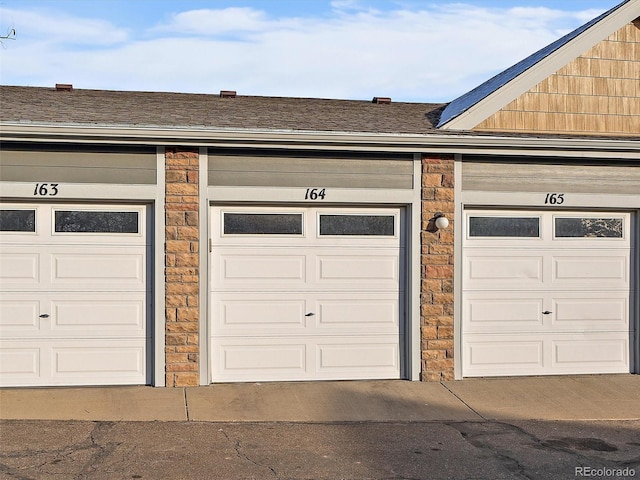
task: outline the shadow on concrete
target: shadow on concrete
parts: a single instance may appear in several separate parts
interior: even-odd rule
[[[159,479],[509,479],[626,478],[640,478],[640,420],[616,409],[625,408],[627,395],[637,395],[635,376],[612,376],[608,378],[586,377],[565,380],[566,387],[553,394],[557,379],[499,379],[431,384],[395,381],[379,382],[276,383],[219,385],[182,390],[189,421],[59,421],[7,420],[0,422],[0,477],[15,479]],[[592,408],[583,414],[594,414],[596,406],[601,407],[597,421],[581,417],[571,409]],[[602,390],[608,385],[619,390],[619,398]],[[551,418],[552,413],[571,412],[571,418]],[[545,412],[548,418],[534,419]]]
[[[186,390],[186,395],[189,421],[253,422],[363,422],[460,420],[481,420],[481,418],[440,383],[413,382],[393,380],[387,381],[303,382],[234,384],[217,384],[206,387]]]

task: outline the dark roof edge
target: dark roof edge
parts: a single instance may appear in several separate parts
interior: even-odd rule
[[[225,147],[331,149],[343,149],[353,151],[421,152],[469,154],[481,152],[500,155],[511,154],[543,156],[560,156],[587,158],[638,159],[638,138],[621,138],[558,136],[547,136],[541,137],[504,135],[470,132],[443,132],[433,131],[427,134],[389,134],[334,132],[295,132],[246,130],[190,129],[124,127],[120,128],[89,126],[31,125],[10,124],[1,122],[0,142],[28,142],[128,145],[174,145],[200,147]]]

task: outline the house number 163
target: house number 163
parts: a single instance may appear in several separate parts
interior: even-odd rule
[[[56,196],[58,193],[58,183],[36,183],[33,194],[35,196]]]

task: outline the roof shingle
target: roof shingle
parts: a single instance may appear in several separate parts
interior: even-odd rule
[[[75,89],[71,91],[57,91],[52,88],[12,86],[0,86],[0,121],[10,123],[60,125],[88,125],[183,128],[244,129],[287,131],[317,131],[402,134],[423,134],[433,130],[444,104],[393,102],[389,104],[377,104],[366,101],[252,96],[238,96],[234,98],[222,98],[218,95],[156,92],[143,92]]]

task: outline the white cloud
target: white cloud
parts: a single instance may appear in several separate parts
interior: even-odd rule
[[[5,22],[11,22],[11,26],[17,31],[18,38],[27,42],[32,41],[36,42],[43,41],[70,45],[74,44],[86,46],[102,46],[122,43],[128,39],[128,34],[126,30],[115,26],[104,20],[83,18],[51,12],[8,9],[2,9],[0,12]]]
[[[233,89],[240,94],[367,99],[377,96],[389,96],[396,100],[429,101],[447,101],[473,88],[483,81],[558,38],[568,24],[580,25],[582,12],[566,12],[556,9],[489,9],[461,4],[444,4],[420,10],[401,9],[383,12],[358,8],[367,2],[333,1],[333,7],[342,9],[333,16],[318,18],[269,17],[265,12],[248,8],[231,8],[219,10],[196,10],[178,13],[161,25],[151,26],[137,38],[123,44],[126,32],[103,22],[89,19],[49,18],[49,25],[75,25],[78,39],[86,38],[86,48],[64,43],[71,38],[59,35],[56,45],[38,41],[15,42],[1,53],[3,62],[2,83],[48,85],[58,82],[72,83],[79,88],[96,88],[204,92]],[[102,37],[104,42],[97,49],[90,46]],[[93,33],[88,32],[88,25],[96,25]]]
[[[170,32],[178,34],[217,35],[222,33],[259,31],[269,28],[265,13],[251,8],[227,8],[216,10],[208,10],[202,9],[183,12],[173,15],[169,22],[152,29],[152,31],[163,32]]]
[[[335,10],[359,10],[366,9],[361,3],[360,1],[356,0],[335,0],[330,3],[331,7]]]
[[[335,13],[340,14],[359,11],[364,12],[380,13],[380,11],[371,7],[371,6],[366,4],[366,0],[335,0],[330,3],[332,8]]]

